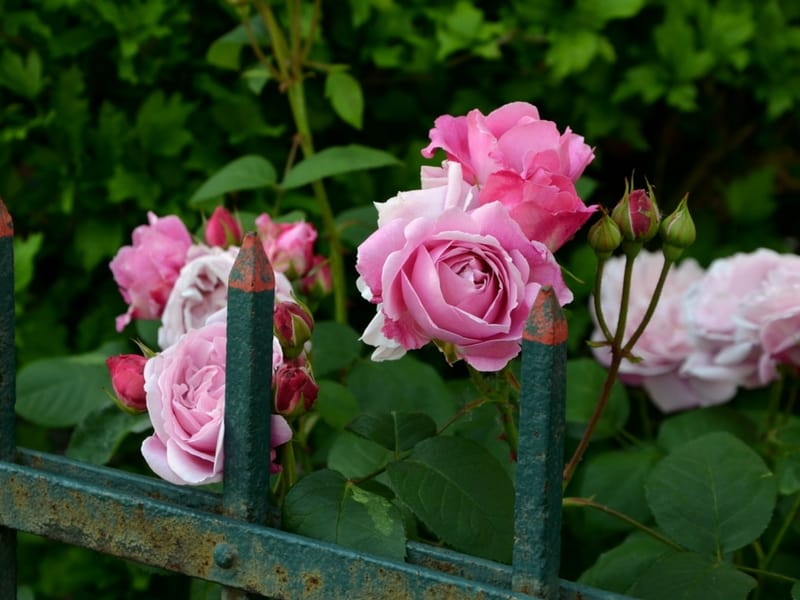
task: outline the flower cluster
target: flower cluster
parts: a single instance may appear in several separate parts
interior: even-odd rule
[[[195,243],[182,221],[174,215],[161,218],[149,212],[147,224],[134,229],[131,246],[122,247],[109,265],[129,309],[116,320],[119,331],[133,319],[160,319],[158,342],[161,352],[148,357],[129,355],[110,357],[107,361],[117,402],[132,413],[147,410],[155,432],[142,443],[142,455],[155,473],[174,483],[196,485],[222,480],[223,456],[227,297],[227,283],[244,233],[241,224],[226,209],[218,207],[205,225],[205,244]],[[301,288],[310,276],[320,286],[326,279],[326,266],[312,251],[317,232],[306,222],[275,224],[266,213],[256,219],[264,249],[275,270],[275,299],[272,368],[273,389],[266,391],[273,398],[276,415],[272,415],[271,470],[277,471],[274,448],[289,441],[293,433],[285,417],[289,418],[311,408],[318,392],[308,355],[314,318],[294,294],[291,277]]]
[[[623,361],[619,371],[625,383],[644,386],[655,404],[665,412],[724,403],[732,398],[739,387],[754,388],[766,385],[778,378],[777,366],[783,364],[795,369],[800,367],[800,257],[761,249],[715,260],[705,272],[694,260],[687,259],[669,273],[652,320],[632,351],[639,361]],[[634,262],[626,334],[630,334],[640,323],[649,304],[664,260],[663,255],[642,251]],[[605,267],[600,309],[611,324],[618,316],[625,258],[609,259]],[[598,346],[594,351],[597,358],[607,366],[611,361],[608,347]],[[592,338],[599,341],[603,336],[597,328]]]
[[[430,132],[431,143],[421,152],[431,158],[438,147],[447,153],[441,167],[423,166],[420,189],[404,192],[378,205],[378,228],[358,249],[359,290],[366,299],[377,305],[377,313],[361,339],[375,347],[373,360],[397,359],[407,351],[434,342],[450,361],[462,359],[479,371],[498,371],[519,353],[522,330],[539,288],[552,285],[562,305],[573,299],[553,255],[585,222],[597,207],[585,205],[576,192],[575,182],[594,157],[593,150],[568,128],[561,134],[554,122],[541,120],[535,106],[516,101],[485,115],[476,109],[463,116],[439,116]]]

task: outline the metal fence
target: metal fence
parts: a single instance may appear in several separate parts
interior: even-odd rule
[[[64,457],[17,448],[15,437],[15,404],[13,227],[10,215],[0,199],[0,599],[16,597],[16,530],[23,531],[222,584],[225,598],[326,599],[550,599],[612,600],[621,596],[559,580],[566,352],[567,325],[552,289],[540,293],[527,324],[523,340],[519,451],[516,473],[515,531],[512,566],[410,541],[404,563],[295,535],[267,526],[269,453],[259,450],[269,447],[270,401],[257,391],[270,388],[270,371],[256,368],[258,356],[271,356],[274,277],[257,237],[250,233],[243,244],[229,279],[224,487],[221,494],[177,486],[156,479],[71,460]]]

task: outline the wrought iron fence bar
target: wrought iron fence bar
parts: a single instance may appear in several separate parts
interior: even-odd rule
[[[250,592],[287,600],[344,598],[378,600],[438,598],[501,600],[524,599],[530,596],[410,564],[359,553],[345,548],[227,517],[161,502],[52,473],[44,473],[22,465],[0,462],[0,525],[186,574]]]
[[[16,450],[15,379],[14,280],[13,257],[13,222],[5,205],[0,198],[0,461],[13,461]],[[0,525],[0,598],[16,598],[16,531]]]
[[[546,286],[538,294],[523,333],[519,435],[516,475],[515,528],[513,559],[512,589],[539,596],[548,600],[557,598],[559,585],[563,452],[563,438],[565,423],[565,403],[567,323],[554,290]]]

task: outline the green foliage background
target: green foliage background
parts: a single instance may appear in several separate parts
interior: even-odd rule
[[[598,157],[585,173],[584,199],[610,205],[622,194],[624,177],[649,178],[667,212],[686,191],[701,235],[690,253],[705,264],[717,256],[764,247],[797,250],[800,182],[800,4],[789,0],[503,0],[479,2],[432,0],[330,0],[322,3],[323,19],[311,60],[341,67],[306,80],[306,97],[317,148],[355,143],[385,150],[400,159],[403,165],[337,176],[326,182],[335,214],[347,216],[351,227],[344,236],[348,276],[354,281],[354,248],[374,225],[368,207],[418,183],[420,153],[434,119],[442,113],[461,114],[475,107],[487,112],[508,101],[521,100],[537,104],[543,117],[584,135]],[[195,229],[220,197],[196,194],[202,183],[230,161],[249,154],[264,157],[282,172],[295,134],[285,96],[258,65],[233,7],[224,2],[177,2],[169,0],[42,0],[34,4],[0,0],[0,193],[15,219],[18,367],[45,356],[94,355],[104,343],[119,343],[113,318],[125,309],[106,264],[148,212],[180,214]],[[183,585],[141,567],[121,566],[104,577],[83,578],[75,575],[90,563],[79,550],[41,549],[38,541],[22,539],[25,553],[46,556],[39,568],[33,560],[21,576],[37,598],[64,598],[89,593],[96,598],[147,597],[163,586]],[[263,188],[229,195],[226,204],[243,212],[302,210],[319,225],[320,216],[312,197],[301,188],[282,193]],[[584,306],[590,285],[576,283],[570,324],[573,349],[579,349],[590,322]],[[48,449],[64,448],[69,431],[41,431],[20,422],[20,443]],[[559,258],[584,281],[590,282],[594,264],[578,242],[564,249]],[[351,285],[349,323],[359,330],[372,315]],[[330,317],[331,306],[322,305],[316,318]]]

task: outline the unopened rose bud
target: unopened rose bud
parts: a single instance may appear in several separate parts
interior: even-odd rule
[[[286,362],[279,368],[274,377],[275,401],[275,409],[277,413],[287,416],[294,416],[305,410],[311,410],[319,392],[319,388],[315,381],[309,365],[305,359],[300,358],[293,361]]]
[[[314,324],[313,317],[305,306],[295,301],[285,301],[277,304],[274,311],[273,322],[274,334],[282,347],[285,358],[292,359],[296,357],[303,351],[305,343],[310,339]]]
[[[333,286],[330,266],[326,258],[316,254],[312,259],[311,267],[306,275],[301,279],[300,286],[301,292],[307,296],[319,298],[326,296],[332,292]]]
[[[694,243],[696,236],[696,231],[694,223],[688,208],[688,194],[683,197],[675,211],[663,220],[660,226],[660,234],[663,241],[663,245],[662,250],[666,259],[673,261],[678,260],[686,248],[690,246]]]
[[[658,230],[660,215],[652,188],[648,185],[648,192],[642,189],[631,189],[631,185],[626,179],[626,189],[623,197],[613,210],[611,216],[619,228],[624,240],[641,243],[648,241],[654,237]]]
[[[125,354],[110,357],[106,359],[106,364],[110,374],[112,384],[115,394],[113,398],[119,407],[127,412],[140,413],[146,411],[146,396],[144,388],[144,367],[147,360],[144,356],[132,354]]]
[[[590,229],[587,236],[589,244],[599,258],[605,259],[609,258],[622,242],[622,235],[618,226],[614,220],[607,214],[603,214],[601,217]]]
[[[242,227],[238,220],[234,218],[230,212],[222,206],[217,206],[211,217],[206,224],[205,233],[205,239],[208,245],[226,248],[232,245],[240,245],[243,235]]]

